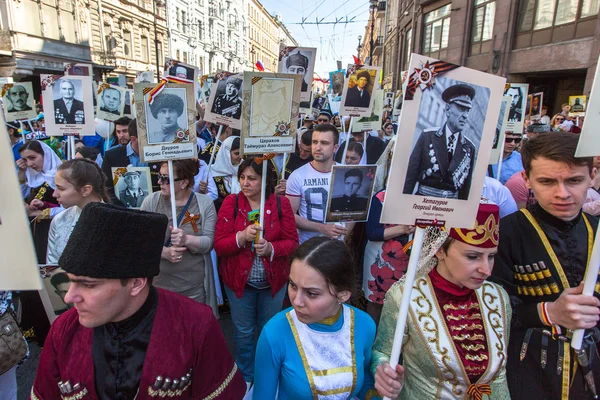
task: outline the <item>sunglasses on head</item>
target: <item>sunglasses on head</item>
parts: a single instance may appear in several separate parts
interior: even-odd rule
[[[158,181],[159,183],[170,184],[170,179],[169,175],[163,175],[159,174],[158,177]],[[174,181],[175,182],[181,181],[183,179],[179,178],[175,178]]]
[[[505,142],[508,143],[515,142],[513,143],[519,144],[522,140],[522,138],[513,138],[505,137]]]

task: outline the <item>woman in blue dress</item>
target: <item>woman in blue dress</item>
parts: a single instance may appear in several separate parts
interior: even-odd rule
[[[288,293],[293,307],[276,314],[265,326],[260,336],[257,347],[253,399],[317,399],[321,400],[356,399],[380,399],[373,387],[373,377],[370,372],[371,350],[375,335],[375,325],[372,319],[364,312],[345,304],[349,299],[355,286],[354,265],[349,249],[344,243],[321,236],[312,238],[301,245],[292,256]]]

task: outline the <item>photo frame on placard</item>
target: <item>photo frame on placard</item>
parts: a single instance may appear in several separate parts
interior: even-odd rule
[[[91,76],[84,76],[41,75],[41,86],[46,128],[46,134],[50,136],[76,135],[95,135],[95,129],[92,86]],[[70,104],[70,109],[66,104]]]
[[[380,67],[376,67],[350,64],[347,69],[345,83],[341,101],[340,113],[343,115],[365,117],[371,115],[374,99],[374,93],[378,86]]]
[[[134,90],[132,89],[126,89],[125,92],[125,98],[124,103],[123,116],[125,116],[131,118],[131,119],[136,118],[135,114],[134,99]]]
[[[124,115],[124,111],[127,89],[105,83],[102,83],[99,88],[97,94],[97,99],[96,118],[97,118],[109,121],[114,121]]]
[[[126,167],[112,168],[112,175],[116,198],[121,202],[124,207],[131,208],[140,208],[143,202],[152,192],[151,172],[149,167]]]
[[[51,323],[62,314],[75,306],[70,303],[66,303],[64,299],[69,289],[71,282],[66,272],[62,269],[55,265],[38,265],[39,271],[39,275],[42,281],[43,287],[40,291],[40,295],[44,309],[48,318]]]
[[[279,50],[278,65],[278,72],[286,74],[299,74],[302,78],[301,84],[300,101],[303,103],[312,101],[312,80],[316,58],[317,49],[315,48],[288,46],[281,45]],[[310,106],[303,106],[303,108],[310,108]]]
[[[371,114],[370,116],[366,117],[357,118],[354,122],[352,128],[352,132],[358,132],[368,130],[377,130],[381,129],[381,125],[383,110],[384,94],[383,90],[375,90],[373,95],[374,99]]]
[[[520,83],[507,83],[505,86],[504,95],[511,96],[511,103],[508,116],[506,131],[518,134],[522,134],[524,130],[524,122],[527,115],[526,110],[526,103],[528,96],[529,85]]]
[[[86,76],[93,77],[93,68],[91,64],[69,63],[64,63],[64,76]]]
[[[203,75],[200,80],[200,89],[204,96],[205,105],[206,104],[208,104],[210,98],[212,86],[214,82],[214,76],[208,75]]]
[[[3,84],[0,88],[5,120],[9,122],[25,119],[34,119],[37,115],[35,108],[35,98],[32,83],[30,82],[19,82],[17,83],[9,83]]]
[[[345,78],[345,70],[338,70],[329,72],[330,80],[330,90],[333,100],[333,101],[340,102],[343,91]]]
[[[142,72],[138,72],[135,79],[135,83],[156,83],[156,74],[152,71],[140,71]]]
[[[600,140],[598,140],[598,131],[597,127],[600,126],[600,57],[599,57],[590,94],[587,100],[585,117],[582,125],[575,157],[589,157],[600,156]]]
[[[0,241],[5,249],[11,249],[3,252],[3,258],[0,264],[0,290],[38,290],[42,288],[37,266],[37,259],[33,243],[29,222],[23,206],[23,200],[15,168],[14,156],[8,139],[0,140],[0,169],[6,173],[0,174],[0,187],[2,187],[2,195],[0,195]],[[8,134],[4,118],[0,113],[0,137],[7,138]]]
[[[170,83],[156,85],[152,84],[143,83],[134,85],[134,98],[138,100],[134,102],[138,132],[138,139],[141,148],[140,155],[143,162],[155,162],[169,160],[196,158],[198,149],[196,143],[195,93],[193,85],[188,84]]]
[[[289,153],[295,150],[296,135],[297,131],[300,99],[301,76],[297,74],[288,74],[256,72],[244,72],[242,97],[244,105],[242,113],[241,148],[241,154]]]
[[[502,102],[494,136],[489,164],[494,165],[498,163],[503,153],[506,128],[512,97],[510,96],[504,96]]]
[[[569,103],[570,107],[569,116],[574,117],[581,117],[586,115],[587,95],[578,95],[576,96],[569,96]]]
[[[543,102],[543,92],[537,92],[539,93],[534,93],[531,95],[530,114],[530,120],[532,121],[536,121],[540,119],[541,119],[541,114]]]
[[[367,220],[369,212],[373,191],[377,165],[334,165],[332,171],[332,177],[330,181],[329,196],[327,203],[327,210],[325,222],[363,222]]]
[[[393,110],[395,102],[395,93],[392,91],[385,91],[384,94],[383,105],[382,110],[385,112],[391,113]]]
[[[418,225],[437,224],[453,227],[463,227],[475,219],[490,155],[503,97],[505,79],[500,77],[412,53],[409,71],[409,78],[405,91],[402,116],[397,132],[398,138],[395,145],[381,221],[387,223]]]
[[[235,129],[241,129],[242,103],[242,90],[243,74],[235,74],[225,71],[219,71],[215,76],[209,101],[205,111],[204,120],[213,123],[230,126]]]
[[[400,89],[399,91],[398,89],[394,95],[394,104],[392,114],[393,117],[398,117],[400,114],[402,109],[403,99],[403,91]]]
[[[198,79],[198,68],[192,65],[184,63],[180,61],[170,58],[166,58],[164,66],[164,77],[168,79],[171,83],[185,83],[197,85]]]

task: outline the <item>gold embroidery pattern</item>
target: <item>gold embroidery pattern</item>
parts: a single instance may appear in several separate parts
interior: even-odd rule
[[[355,341],[355,337],[354,312],[352,308],[350,308],[351,327],[350,328],[351,349],[352,359],[352,366],[353,380],[351,389],[349,394],[353,393],[356,387],[357,375],[358,375],[357,370],[356,362]]]
[[[488,360],[488,356],[484,354],[478,355],[476,355],[466,354],[465,357],[467,360],[472,361],[476,361],[480,362],[486,360]]]
[[[295,342],[302,360],[303,365],[305,370],[311,391],[312,397],[314,399],[318,399],[318,395],[316,389],[312,373],[311,373],[307,358],[300,340],[298,332],[294,322],[290,313],[293,311],[289,311],[286,316],[289,324],[292,330]]]
[[[234,377],[236,372],[237,372],[237,365],[234,363],[231,371],[227,377],[219,387],[212,393],[208,396],[203,399],[204,400],[212,400],[218,397],[227,387]],[[183,388],[182,391],[184,391],[190,386],[191,382],[192,381],[188,381],[188,385]],[[180,393],[179,396],[181,395]]]
[[[472,351],[475,352],[486,348],[485,347],[483,344],[472,345],[468,345],[461,343],[460,346],[464,349],[468,351]]]
[[[352,367],[338,367],[336,368],[327,369],[321,370],[312,370],[313,375],[318,376],[325,376],[343,373],[352,373],[353,371]]]
[[[443,366],[441,370],[441,374],[440,381],[444,380],[452,385],[452,391],[455,396],[463,397],[463,392],[459,387],[460,383],[458,379],[457,372],[453,370],[450,364],[452,360],[448,353],[450,351],[447,347],[442,347],[439,335],[440,328],[435,319],[430,315],[434,314],[434,306],[425,294],[424,289],[428,284],[433,287],[428,278],[418,280],[412,288],[420,294],[414,299],[420,309],[425,309],[422,311],[417,311],[419,324],[422,329],[421,335],[428,334],[429,336],[423,338],[425,343],[431,343],[435,345],[436,353],[439,354]]]
[[[453,340],[459,341],[472,340],[485,340],[485,339],[484,335],[478,334],[472,334],[474,335],[468,334],[462,334],[460,335],[453,335],[451,336]]]
[[[34,391],[33,387],[32,387],[30,395],[31,400],[40,400],[36,395]]]
[[[471,372],[482,372],[486,370],[486,368],[482,366],[464,366],[465,370]]]
[[[349,386],[345,387],[333,389],[332,389],[324,391],[322,390],[317,390],[317,393],[322,396],[327,396],[344,393],[352,393],[353,389]]]
[[[449,303],[445,305],[444,304],[443,309],[444,311],[451,310],[460,311],[462,310],[479,309],[479,304],[477,303],[472,303],[468,305],[458,305],[458,306],[451,303]]]
[[[448,320],[460,321],[461,320],[476,320],[481,319],[481,314],[479,313],[474,313],[476,314],[468,315],[460,315],[456,316],[452,315],[447,315],[446,318]]]
[[[482,286],[481,296],[482,302],[487,309],[487,321],[491,327],[488,331],[493,332],[497,337],[498,341],[496,344],[497,356],[500,360],[500,366],[490,381],[495,380],[500,371],[504,369],[506,361],[505,356],[505,347],[509,344],[505,342],[506,338],[503,331],[506,324],[506,319],[504,313],[504,306],[502,296],[496,295],[497,291],[493,284],[486,282]],[[501,307],[492,307],[492,304],[497,301],[500,301]],[[488,343],[488,351],[492,351]]]
[[[461,331],[466,330],[470,331],[479,329],[483,329],[483,326],[479,324],[474,324],[470,325],[466,324],[461,324],[463,325],[455,326],[450,326],[450,329],[454,331]]]
[[[46,181],[40,188],[34,198],[39,200],[43,200],[42,199],[47,191],[48,185],[48,184]]]
[[[88,394],[88,392],[87,388],[84,388],[79,392],[70,396],[62,396],[60,397],[64,400],[79,400],[81,399]]]
[[[365,400],[371,400],[375,397],[382,397],[378,392],[378,391],[372,388],[368,390],[365,396]]]
[[[484,243],[489,240],[495,245],[498,245],[499,227],[493,215],[489,215],[487,219],[484,224],[476,226],[474,230],[466,230],[467,233],[465,234],[462,229],[455,229],[455,232],[461,237],[463,241],[471,245],[476,246]]]

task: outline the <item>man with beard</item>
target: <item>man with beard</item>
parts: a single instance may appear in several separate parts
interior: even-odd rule
[[[102,102],[102,106],[100,107],[100,111],[117,115],[121,114],[120,110],[121,106],[121,93],[118,89],[109,87],[103,90],[101,96]]]
[[[442,94],[442,98],[446,103],[445,112],[447,120],[441,128],[426,128],[419,137],[411,153],[403,194],[413,194],[443,198],[450,198],[466,200],[468,197],[474,165],[476,150],[474,145],[465,135],[465,129],[475,93],[474,87],[464,84],[456,84],[447,88]],[[415,194],[415,187],[418,183],[418,187]]]
[[[173,143],[176,137],[176,132],[184,129],[178,126],[178,118],[183,114],[185,105],[183,101],[179,96],[173,94],[165,93],[157,96],[152,104],[149,105],[153,118],[159,122],[160,126],[159,128],[154,127],[147,137],[150,144],[163,143]]]
[[[27,103],[29,94],[24,86],[20,85],[15,85],[8,90],[7,98],[9,99],[11,106],[7,110],[8,113],[33,110]]]
[[[506,96],[511,96],[511,103],[508,118],[508,122],[516,122],[522,120],[522,103],[523,97],[521,87],[513,87],[511,86],[505,93]]]
[[[242,102],[239,96],[242,83],[242,79],[237,76],[229,76],[226,81],[225,93],[216,96],[212,107],[211,112],[224,116],[239,119],[241,115]]]
[[[131,139],[130,134],[129,136],[128,126],[131,121],[130,117],[122,117],[114,121],[115,128],[111,136],[110,141],[110,148],[117,146],[124,146],[128,145]]]
[[[358,73],[356,81],[356,86],[348,89],[346,96],[346,100],[344,105],[348,107],[355,107],[368,108],[370,104],[370,94],[367,87],[371,79],[371,77],[368,71],[365,70]]]
[[[82,101],[75,99],[75,86],[70,80],[60,79],[59,84],[61,98],[54,101],[54,116],[56,124],[85,124],[84,105]]]

